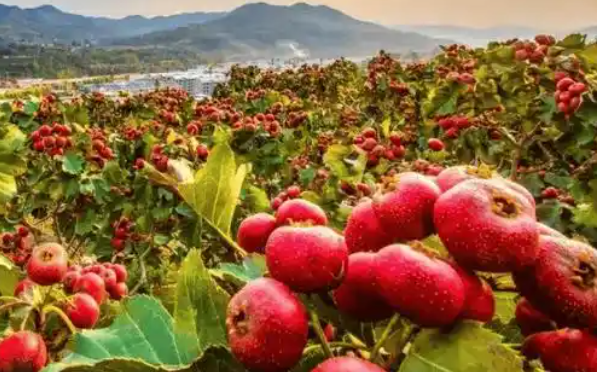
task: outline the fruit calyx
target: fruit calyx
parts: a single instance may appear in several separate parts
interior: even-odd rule
[[[432,259],[441,259],[441,257],[438,253],[427,246],[422,242],[420,241],[412,241],[407,243],[407,245],[411,247],[413,250],[423,254]]]
[[[470,175],[475,176],[482,179],[490,179],[493,177],[493,173],[490,167],[484,164],[482,164],[478,166],[467,166],[465,172]]]
[[[505,218],[514,218],[520,215],[521,211],[521,206],[509,195],[494,191],[492,197],[492,209],[493,213]]]
[[[583,259],[581,256],[577,265],[573,270],[576,275],[572,276],[571,280],[573,284],[582,289],[588,289],[594,287],[597,276],[597,270],[593,264],[587,259]]]
[[[231,318],[232,328],[236,334],[245,335],[249,332],[249,323],[245,309],[246,305],[242,303],[238,308],[234,309]]]

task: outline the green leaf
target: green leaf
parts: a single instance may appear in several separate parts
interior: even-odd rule
[[[212,270],[213,274],[223,277],[230,277],[243,284],[247,283],[250,281],[263,277],[267,269],[264,255],[252,254],[243,260],[242,264],[222,263],[217,270]]]
[[[569,49],[580,49],[584,47],[585,43],[586,36],[581,34],[571,34],[559,42],[558,41],[557,46],[563,47]]]
[[[206,220],[223,234],[229,236],[234,213],[239,197],[243,182],[250,167],[246,163],[237,168],[234,153],[227,142],[222,142],[214,147],[204,168],[197,172],[192,182],[179,184],[178,189],[182,197],[193,209],[197,214]]]
[[[28,101],[24,106],[23,110],[26,115],[31,116],[39,109],[39,103],[37,102],[32,101]]]
[[[201,354],[208,348],[214,346],[227,346],[225,318],[226,310],[229,299],[229,295],[219,287],[211,277],[209,271],[204,265],[199,250],[192,250],[185,259],[180,270],[177,286],[177,295],[174,313],[176,334],[178,342],[188,346],[185,350],[181,350],[181,354],[185,359],[190,359],[195,355]]]
[[[93,225],[96,219],[96,212],[92,209],[87,209],[85,213],[81,218],[77,218],[75,225],[75,234],[79,235],[83,235],[89,233],[93,231]]]
[[[82,156],[73,152],[69,152],[63,157],[62,167],[63,171],[68,174],[74,175],[78,175],[82,173],[85,161]]]
[[[103,173],[106,179],[112,184],[118,184],[126,181],[127,176],[127,172],[119,166],[118,161],[110,161],[104,166]]]
[[[248,206],[251,211],[256,213],[269,211],[270,207],[270,202],[267,194],[264,190],[253,185],[249,185],[246,191],[245,202]]]
[[[145,296],[139,296],[129,299],[123,306],[123,312],[117,317],[109,328],[94,330],[85,330],[75,335],[74,340],[73,352],[60,362],[47,367],[43,372],[71,371],[88,370],[80,367],[91,367],[101,363],[105,371],[110,367],[114,371],[151,371],[152,365],[155,370],[179,370],[191,364],[200,354],[191,354],[186,351],[192,350],[192,345],[183,343],[177,340],[174,330],[174,323],[172,318],[158,300]]]
[[[523,362],[514,350],[510,349],[503,345],[501,336],[483,328],[480,324],[472,322],[463,322],[455,327],[451,332],[447,333],[445,331],[428,329],[422,331],[416,338],[406,358],[400,368],[399,372],[484,372],[489,371],[512,372],[523,372]]]
[[[0,254],[0,295],[7,296],[12,296],[19,279],[19,272],[16,266],[6,257]]]
[[[382,134],[384,138],[389,138],[390,134],[391,122],[390,118],[386,118],[382,123],[381,126]]]
[[[576,224],[583,225],[589,227],[597,228],[597,212],[591,203],[584,203],[577,206],[573,211],[573,220]]]
[[[496,317],[500,319],[503,323],[507,323],[511,321],[515,317],[516,303],[517,294],[510,292],[497,292],[494,293],[496,308]]]
[[[25,136],[17,126],[13,125],[9,125],[4,128],[2,137],[0,139],[0,214],[5,212],[5,204],[11,200],[17,193],[17,185],[14,177],[24,174],[27,170],[27,164],[19,154],[19,152],[26,140]]]
[[[330,168],[335,176],[343,180],[351,182],[361,182],[366,166],[366,154],[360,154],[355,159],[352,146],[337,145],[332,145],[327,150],[323,158],[324,164]]]

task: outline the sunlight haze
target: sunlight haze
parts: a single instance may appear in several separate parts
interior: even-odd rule
[[[308,2],[312,4],[325,4],[360,19],[374,21],[388,25],[405,24],[435,24],[480,27],[488,27],[500,25],[521,25],[549,30],[577,29],[597,24],[597,0],[570,0],[565,2],[565,6],[560,2],[553,0],[504,0],[500,1],[478,0],[422,0],[418,1],[402,0],[321,0]],[[134,15],[156,16],[199,11],[227,11],[248,2],[232,0],[112,0],[4,0],[0,3],[25,7],[33,7],[46,4],[54,5],[62,10],[85,15],[119,17]],[[297,1],[274,0],[267,3],[285,5],[292,4]]]

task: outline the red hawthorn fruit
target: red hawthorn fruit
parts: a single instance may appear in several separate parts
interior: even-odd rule
[[[105,269],[99,274],[98,274],[103,280],[106,288],[110,288],[116,285],[118,281],[117,282],[117,277],[115,272],[111,269]]]
[[[516,308],[515,315],[517,323],[523,335],[526,336],[542,332],[555,330],[557,327],[555,323],[547,316],[532,306],[532,304],[524,297],[519,300]]]
[[[271,208],[275,211],[277,211],[284,202],[283,198],[277,197],[271,201]]]
[[[100,305],[102,304],[106,296],[106,289],[105,284],[102,278],[96,273],[90,272],[83,274],[77,282],[74,287],[74,292],[79,293],[87,293]]]
[[[553,199],[557,198],[560,194],[560,190],[559,190],[554,187],[548,187],[542,191],[541,196],[546,199]]]
[[[479,180],[464,181],[443,194],[437,201],[434,208],[434,222],[439,236],[448,250],[460,265],[467,269],[492,272],[511,272],[534,263],[539,251],[538,240],[539,233],[535,217],[535,207],[521,194],[508,187],[500,180]]]
[[[122,252],[125,248],[125,240],[118,238],[113,238],[111,241],[111,245],[114,249],[114,250],[118,252]]]
[[[63,137],[57,137],[56,140],[56,147],[61,148],[65,148],[67,144],[67,138]]]
[[[558,238],[566,238],[566,236],[558,231],[544,224],[540,223],[537,223],[540,235],[545,236],[550,236]]]
[[[396,159],[396,156],[393,150],[389,149],[385,150],[382,156],[386,158],[388,160],[392,161]]]
[[[20,331],[7,337],[0,342],[0,371],[5,372],[37,372],[44,368],[48,361],[46,345],[40,335],[29,331]]]
[[[568,113],[570,110],[570,108],[568,104],[564,102],[560,102],[559,104],[558,102],[558,110],[563,113]]]
[[[29,230],[28,228],[24,226],[19,226],[17,230],[17,235],[24,238],[25,236],[26,238],[29,234]]]
[[[80,278],[81,277],[81,273],[76,271],[68,271],[64,277],[63,280],[63,284],[66,292],[68,293],[72,293],[74,292],[74,288],[77,282]]]
[[[66,306],[66,314],[74,325],[78,328],[85,329],[89,329],[93,328],[99,319],[100,311],[98,303],[89,294],[83,293],[76,293]]]
[[[310,372],[384,372],[386,371],[377,365],[365,360],[353,357],[344,356],[342,357],[337,357],[328,359],[316,367]]]
[[[242,221],[239,227],[237,235],[237,242],[244,250],[250,253],[257,252],[263,252],[269,237],[277,227],[276,222],[276,218],[266,213],[260,213],[248,217]]]
[[[108,292],[110,296],[112,299],[117,301],[121,300],[127,296],[128,294],[128,287],[126,283],[120,282],[115,284],[115,285],[108,288]]]
[[[555,74],[554,79],[557,84],[560,80],[561,80],[567,77],[567,73],[560,71],[556,71]]]
[[[377,157],[383,157],[384,155],[386,150],[385,146],[381,145],[377,145],[371,150],[371,154]]]
[[[277,210],[276,215],[276,222],[278,226],[289,225],[295,223],[309,223],[312,225],[328,225],[328,220],[325,212],[322,208],[315,204],[306,200],[300,199],[295,199],[284,202]]]
[[[66,251],[61,245],[54,243],[46,243],[35,247],[27,264],[27,274],[30,279],[37,284],[44,286],[60,283],[66,274],[68,269],[68,257]]]
[[[515,58],[519,61],[526,61],[529,57],[529,56],[528,52],[524,49],[520,49],[515,52]]]
[[[197,147],[196,151],[197,157],[202,160],[206,160],[208,158],[209,154],[209,150],[206,145],[202,144],[201,144]]]
[[[586,91],[586,85],[583,83],[575,83],[568,88],[568,92],[574,97],[575,96],[579,96]]]
[[[444,148],[445,147],[443,141],[439,140],[441,139],[434,138],[432,138],[428,140],[428,147],[433,151],[442,151]]]
[[[104,159],[112,159],[114,155],[112,149],[111,149],[108,147],[103,147],[105,148],[101,149],[100,154]]]
[[[334,341],[336,336],[336,330],[332,324],[330,323],[328,323],[324,328],[324,335],[327,341],[330,342]]]
[[[577,241],[547,236],[541,236],[539,240],[540,252],[537,259],[533,265],[513,273],[513,277],[517,287],[522,295],[527,298],[534,307],[555,321],[558,325],[581,328],[592,328],[597,327],[597,284],[594,279],[597,274],[597,252],[591,246]]]
[[[14,235],[9,233],[4,233],[6,234],[2,235],[2,240],[3,244],[7,245],[11,244],[14,240]]]
[[[386,302],[398,312],[423,327],[443,327],[452,324],[462,312],[465,301],[465,290],[464,285],[459,275],[450,264],[435,258],[423,249],[417,250],[406,245],[396,244],[387,247],[378,252],[375,257],[376,281],[379,288],[379,292]]]
[[[250,282],[235,295],[229,302],[226,321],[228,342],[232,352],[239,361],[250,370],[266,372],[277,372],[289,370],[300,360],[308,338],[308,320],[305,308],[295,295],[284,284],[269,278],[262,278]]]
[[[34,288],[35,287],[35,283],[29,279],[25,278],[16,285],[14,292],[14,297],[19,297],[23,294],[28,292]]]
[[[374,138],[366,138],[362,144],[363,145],[360,145],[362,149],[366,151],[370,151],[374,149],[377,145],[378,143],[376,139]]]
[[[103,141],[98,139],[96,139],[92,141],[92,145],[93,149],[99,152],[105,147],[105,145]]]
[[[560,102],[569,103],[572,97],[572,96],[569,91],[564,91],[559,94],[558,101]]]
[[[55,146],[56,142],[55,138],[53,137],[45,137],[43,140],[43,144],[46,149],[52,148]]]
[[[346,277],[340,286],[333,293],[333,297],[337,308],[342,312],[360,321],[367,322],[374,322],[389,318],[394,314],[394,310],[386,303],[379,293],[379,289],[376,282],[375,263],[375,253],[360,252],[352,254],[349,257]]]
[[[368,154],[367,165],[369,167],[374,167],[378,165],[379,163],[379,158],[375,155],[371,153]]]
[[[448,118],[443,118],[438,120],[438,124],[442,129],[447,130],[452,129],[455,125],[454,119],[451,117],[446,117]]]
[[[380,223],[388,235],[395,241],[421,240],[434,232],[433,219],[433,207],[440,194],[440,189],[433,181],[418,173],[409,172],[397,175],[392,184],[387,186],[384,194],[383,190],[373,198],[373,208]]]
[[[572,86],[575,82],[574,80],[568,77],[564,77],[559,81],[558,82],[556,86],[557,90],[564,92],[567,91],[570,86]]]
[[[115,273],[117,277],[117,281],[120,283],[122,282],[126,282],[128,278],[128,272],[125,266],[124,266],[120,264],[114,264],[110,267]]]
[[[471,122],[469,118],[464,116],[459,116],[461,117],[456,117],[454,120],[454,125],[460,129],[465,129],[470,127],[472,123]]]
[[[276,119],[276,117],[272,114],[270,113],[265,115],[265,120],[271,122],[275,121]]]
[[[365,139],[361,136],[356,136],[353,140],[353,144],[358,145],[360,145],[364,143]]]
[[[52,133],[52,128],[49,126],[44,124],[38,129],[41,136],[43,137],[50,136]]]
[[[372,251],[375,252],[392,243],[393,239],[388,235],[382,227],[373,209],[373,204],[370,199],[357,205],[353,210],[348,220],[344,233],[347,247],[351,253]]]
[[[399,133],[391,133],[389,138],[391,143],[395,146],[401,146],[402,142],[402,139]]]
[[[42,152],[45,148],[43,141],[39,140],[41,141],[34,142],[33,146],[34,150],[39,151],[37,152]]]
[[[551,372],[592,372],[597,364],[597,337],[588,330],[566,329],[540,333],[532,336],[526,340],[523,346],[523,350],[530,359],[540,359],[545,369]]]
[[[406,153],[406,148],[403,146],[401,145],[393,148],[393,153],[396,158],[400,158],[399,159],[404,157]]]
[[[285,226],[277,229],[271,234],[267,242],[265,251],[267,267],[271,276],[275,279],[285,284],[297,292],[310,293],[337,287],[343,280],[348,262],[348,251],[343,237],[325,226],[303,227]]]
[[[574,111],[578,110],[582,103],[583,102],[581,97],[573,97],[570,101],[569,106],[569,110]]]
[[[452,127],[445,132],[445,136],[450,139],[455,139],[459,137],[459,128],[455,127]]]
[[[377,138],[377,133],[375,129],[373,128],[365,128],[361,133],[361,135],[365,138]]]
[[[299,186],[289,186],[286,191],[289,197],[293,199],[299,197],[301,193],[301,190]]]
[[[495,313],[495,300],[492,289],[488,284],[471,272],[454,264],[452,266],[459,275],[464,285],[465,301],[462,311],[458,318],[472,320],[484,323],[490,322],[493,318]]]

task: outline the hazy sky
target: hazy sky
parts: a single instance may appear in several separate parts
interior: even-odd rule
[[[329,5],[358,18],[375,21],[386,24],[449,24],[482,27],[504,24],[515,25],[525,25],[533,27],[549,29],[576,29],[597,24],[597,0],[416,0],[318,0],[309,2]],[[134,14],[149,15],[165,15],[183,12],[200,11],[228,10],[246,3],[240,0],[0,0],[0,3],[30,7],[45,4],[50,4],[67,11],[81,14],[120,17]],[[274,4],[292,4],[297,0],[270,0]]]

